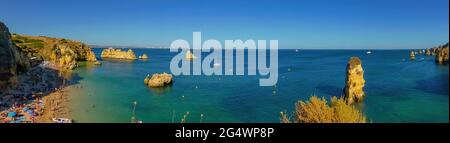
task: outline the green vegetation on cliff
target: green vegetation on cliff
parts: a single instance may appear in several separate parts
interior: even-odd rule
[[[13,43],[23,51],[29,57],[27,58],[34,59],[35,63],[39,63],[44,60],[53,62],[56,65],[62,68],[66,68],[71,69],[75,67],[77,61],[96,61],[95,55],[92,53],[91,48],[87,45],[83,43],[76,41],[66,39],[62,38],[54,38],[42,36],[31,36],[25,35],[13,34],[12,39]]]

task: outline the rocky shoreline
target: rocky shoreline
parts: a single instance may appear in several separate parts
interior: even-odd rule
[[[100,64],[89,46],[80,42],[62,38],[53,38],[42,36],[34,36],[15,34],[10,34],[8,28],[0,21],[0,118],[0,123],[51,123],[53,118],[70,118],[69,97],[66,90],[70,87],[69,79],[72,77],[72,69],[77,67],[79,61],[86,61],[95,63],[96,65]]]
[[[446,43],[446,44],[438,46],[431,48],[422,49],[416,50],[411,50],[410,53],[410,58],[411,60],[415,60],[416,55],[420,55],[433,56],[435,57],[435,62],[438,64],[444,65],[448,64],[449,60],[449,43]]]

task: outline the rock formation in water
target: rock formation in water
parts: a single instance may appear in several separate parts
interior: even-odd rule
[[[410,58],[411,60],[415,60],[415,53],[412,49],[412,51],[410,51]]]
[[[31,67],[29,59],[26,56],[20,49],[15,46],[11,39],[11,35],[9,31],[9,30],[4,23],[0,21],[0,89],[3,89],[16,84],[17,80],[17,75],[21,72],[25,72]]]
[[[185,58],[188,60],[192,60],[196,58],[196,57],[191,51],[187,51],[185,55]]]
[[[353,104],[351,103],[362,101],[363,97],[364,99],[365,94],[363,90],[365,84],[364,75],[364,69],[363,71],[361,60],[357,57],[351,57],[347,65],[346,74],[346,85],[344,89],[344,96],[348,104]]]
[[[433,49],[432,47],[431,54],[431,55],[435,56],[436,54],[437,48],[435,46]]]
[[[122,51],[121,49],[107,48],[109,49],[104,49],[101,54],[101,57],[104,58],[109,58],[120,59],[133,60],[137,59],[136,56],[132,50],[130,49],[127,51]]]
[[[435,59],[436,63],[441,64],[447,64],[449,60],[449,44],[447,43],[448,44],[443,45],[436,49]]]
[[[139,59],[148,59],[147,53],[146,55],[145,53],[140,56],[139,55]]]
[[[97,62],[97,59],[94,52],[92,51],[88,51],[86,57],[86,61],[95,62]]]
[[[54,38],[42,36],[34,36],[14,34],[12,37],[14,43],[22,50],[23,50],[32,61],[33,63],[37,64],[43,61],[48,61],[61,70],[72,69],[77,66],[77,61],[89,61],[93,62],[97,61],[95,55],[89,46],[83,43],[77,41],[60,38]]]
[[[431,55],[431,51],[428,47],[425,52],[426,55],[429,56]]]
[[[164,73],[160,74],[156,73],[158,74],[154,74],[150,77],[148,74],[147,76],[144,80],[144,84],[148,86],[149,87],[163,87],[172,83],[172,75],[170,74]]]

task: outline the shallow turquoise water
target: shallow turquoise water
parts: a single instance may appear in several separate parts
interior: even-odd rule
[[[365,51],[353,50],[301,50],[297,53],[293,50],[279,50],[279,79],[276,87],[259,87],[259,76],[175,76],[173,85],[162,90],[150,89],[143,84],[143,80],[147,74],[162,72],[170,72],[169,65],[171,58],[177,53],[171,53],[166,49],[135,49],[135,54],[140,55],[145,52],[149,55],[150,59],[146,61],[138,60],[132,62],[114,61],[103,60],[101,66],[83,66],[75,70],[72,82],[83,87],[71,91],[74,119],[79,122],[131,122],[132,102],[137,100],[136,117],[144,122],[179,122],[186,112],[190,113],[187,119],[188,122],[200,122],[200,114],[204,115],[202,122],[279,122],[279,111],[292,111],[296,101],[307,99],[313,94],[327,97],[340,95],[344,86],[346,63],[351,56],[357,56],[361,58],[365,72],[366,85],[365,89],[367,96],[364,101],[358,105],[368,117],[371,122],[449,122],[449,116],[449,71],[448,66],[434,64],[434,57],[418,56],[416,61],[408,60],[408,50],[374,50],[371,55],[366,55]],[[96,54],[100,53],[102,49],[93,49]]]

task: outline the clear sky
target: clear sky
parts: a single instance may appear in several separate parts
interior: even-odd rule
[[[201,31],[203,40],[213,38],[221,41],[238,39],[271,40],[279,40],[279,48],[424,48],[449,42],[449,0],[293,0],[289,1],[284,0],[171,0],[40,0],[0,0],[0,20],[7,24],[11,32],[15,33],[69,38],[85,42],[94,45],[114,45],[139,46],[168,45],[175,39],[192,39],[192,32]]]

